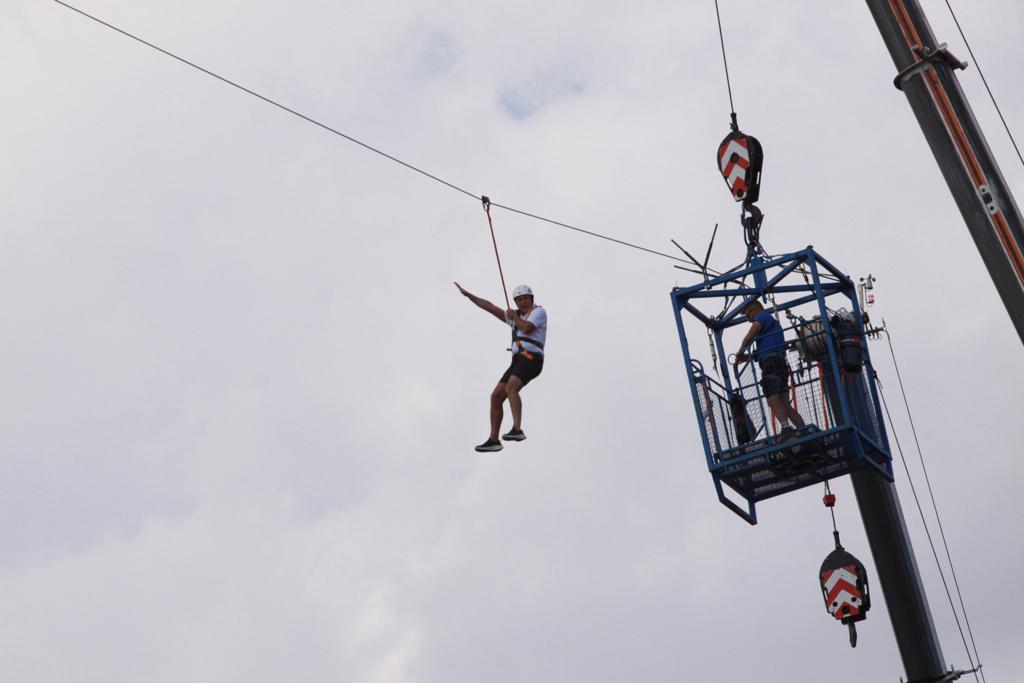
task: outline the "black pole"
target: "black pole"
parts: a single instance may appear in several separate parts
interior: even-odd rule
[[[851,472],[851,479],[883,594],[890,617],[908,682],[936,681],[945,674],[943,657],[909,537],[895,486],[872,468]],[[853,421],[861,426],[871,424],[869,390],[858,374],[844,375],[841,384],[829,373],[823,377],[826,395],[835,415],[842,415],[842,404],[839,394],[844,393]]]
[[[895,486],[872,468],[851,473],[851,478],[882,590],[892,624],[908,682],[938,680],[945,672],[942,653],[906,527]]]
[[[917,0],[866,0],[898,72],[895,82],[906,96],[1019,336],[1024,342],[1024,220],[980,129],[955,75],[955,70],[964,66],[938,43]]]

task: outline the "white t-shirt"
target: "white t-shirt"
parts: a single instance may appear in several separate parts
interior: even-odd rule
[[[526,337],[538,340],[542,344],[546,343],[547,316],[545,310],[540,306],[534,306],[524,319],[534,325],[535,329],[528,334],[520,332],[516,334],[520,337]],[[527,341],[517,341],[512,348],[513,352],[519,351],[517,347],[521,344],[523,349],[532,353],[543,353],[543,349]],[[515,325],[511,318],[506,315],[506,323],[515,330]]]

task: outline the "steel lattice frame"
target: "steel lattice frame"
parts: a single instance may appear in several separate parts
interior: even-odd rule
[[[770,257],[752,248],[745,263],[695,285],[673,289],[671,297],[691,392],[709,469],[720,501],[751,524],[757,523],[755,502],[867,467],[873,467],[892,481],[891,456],[866,343],[861,313],[854,282],[810,247],[799,251]],[[712,334],[723,383],[713,382],[729,393],[741,385],[739,372],[729,366],[722,335],[727,329],[749,322],[741,312],[755,299],[771,297],[770,311],[777,313],[803,306],[815,310],[821,321],[824,339],[833,340],[833,331],[826,299],[838,295],[844,298],[852,309],[865,360],[865,390],[859,394],[862,405],[851,406],[850,375],[843,372],[834,344],[825,342],[828,354],[821,366],[822,392],[828,384],[836,424],[782,444],[768,436],[759,443],[741,448],[732,447],[725,461],[713,413],[709,414],[709,383],[700,363],[692,358],[684,325],[684,313],[694,316]],[[725,495],[723,483],[746,500],[746,510]],[[793,455],[796,446],[823,457],[802,459]],[[800,460],[806,467],[798,473],[784,473]],[[875,430],[868,429],[863,416],[871,412]],[[701,309],[716,303],[720,311],[717,315]],[[729,370],[737,373],[735,387]]]

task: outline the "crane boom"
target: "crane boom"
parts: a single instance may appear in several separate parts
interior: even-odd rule
[[[980,129],[954,71],[967,67],[950,54],[945,45],[938,43],[917,0],[866,0],[898,71],[895,83],[905,94],[1020,338],[1024,343],[1024,220]]]

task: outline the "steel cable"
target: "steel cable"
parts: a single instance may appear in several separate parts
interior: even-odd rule
[[[955,608],[952,596],[938,556],[936,548],[930,531],[914,484],[897,434],[887,404],[881,382],[877,382],[877,376],[876,381],[883,407],[889,422],[897,447],[925,532],[928,541],[952,612],[972,668],[976,667],[967,643],[967,639]],[[977,671],[975,677],[977,681]]]
[[[1004,116],[997,102],[985,76],[978,60],[974,54],[970,44],[964,33],[956,14],[948,0],[944,0],[947,6],[959,32],[976,67],[983,83],[1006,131],[1013,147],[1020,161],[1024,166],[1024,157],[1021,152]]]
[[[360,146],[406,168],[476,200],[481,201],[483,197],[377,148],[260,93],[156,45],[61,0],[52,1],[95,22],[237,89],[262,101]],[[509,206],[493,202],[492,206],[543,222],[645,252],[687,264],[684,259],[630,242],[580,228],[567,223],[547,218]],[[690,272],[701,274],[697,271],[681,268]]]
[[[938,527],[949,565],[954,584],[974,653],[974,660],[980,664],[980,659],[955,570],[930,481],[919,440],[900,372],[889,333],[883,320],[883,326],[901,391],[920,462],[935,515]],[[982,670],[981,677],[984,683],[984,674]]]

